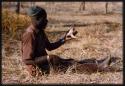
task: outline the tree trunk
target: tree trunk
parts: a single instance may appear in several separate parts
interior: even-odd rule
[[[20,2],[17,2],[16,13],[19,14],[20,12]]]
[[[83,10],[85,10],[85,2],[83,2]]]
[[[105,5],[106,13],[107,15],[108,12],[108,3],[107,1]]]
[[[82,2],[79,9],[81,11],[85,10],[85,2]]]

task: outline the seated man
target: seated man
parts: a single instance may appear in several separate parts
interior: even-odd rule
[[[55,55],[48,55],[46,51],[46,49],[50,51],[56,49],[62,45],[68,40],[67,37],[69,37],[70,32],[71,33],[75,34],[76,33],[73,29],[69,31],[69,32],[65,34],[65,36],[58,41],[54,43],[50,43],[44,31],[44,30],[46,27],[48,22],[47,18],[47,14],[45,10],[43,8],[36,6],[35,7],[31,7],[28,11],[28,14],[31,18],[32,23],[31,24],[26,30],[23,35],[22,40],[22,60],[25,64],[27,68],[27,69],[32,76],[35,76],[37,73],[36,67],[37,67],[42,70],[48,70],[49,72],[50,67],[50,63],[52,66],[56,65],[54,66],[59,66],[61,64],[66,65],[68,68],[68,66],[74,64],[72,63],[77,62],[72,59],[64,59],[59,57]],[[70,39],[75,38],[77,38],[72,35],[73,36],[70,36]],[[98,66],[100,65],[98,65],[95,62],[95,66]],[[94,64],[91,65],[91,66],[92,67]],[[108,62],[107,60],[106,65]],[[91,64],[87,65],[90,66],[90,65]],[[79,61],[78,63],[80,63]],[[105,62],[101,62],[103,63]],[[103,66],[102,64],[101,65]]]
[[[35,7],[31,7],[28,11],[28,14],[31,18],[32,23],[31,24],[26,30],[23,35],[22,40],[22,59],[24,63],[25,63],[30,74],[34,76],[35,74],[36,76],[36,70],[35,70],[36,68],[34,67],[38,66],[40,68],[49,70],[48,69],[48,58],[49,60],[53,59],[54,56],[49,56],[46,51],[46,49],[50,51],[55,49],[59,47],[65,43],[66,39],[66,35],[58,41],[54,43],[50,43],[44,31],[44,29],[45,29],[48,22],[47,18],[47,14],[45,10],[43,8],[36,6]]]

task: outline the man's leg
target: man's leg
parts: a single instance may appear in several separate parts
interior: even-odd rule
[[[111,58],[110,57],[106,57],[108,58],[105,58],[101,60],[99,60],[97,61],[98,65],[98,70],[101,71],[105,71],[108,66],[109,66]]]
[[[47,54],[46,56],[37,57],[35,60],[35,62],[38,67],[43,74],[46,73],[44,74],[48,74],[50,72],[50,68],[49,63],[47,58]]]
[[[73,70],[74,71],[78,73],[93,73],[99,71],[107,71],[107,68],[110,62],[110,57],[106,58],[100,60],[92,59],[93,60],[89,59],[84,59],[86,60],[75,62],[77,63],[72,65],[74,65]]]
[[[75,63],[75,60],[73,59],[65,59],[60,57],[56,55],[49,55],[49,60],[50,62],[48,63],[51,63],[52,67],[53,68],[55,72],[59,72],[64,73],[68,70],[69,67]]]
[[[43,69],[44,71],[44,68],[48,68],[44,66],[49,64],[48,63],[46,56],[42,56],[44,57],[39,57],[34,60],[24,60],[25,65],[26,63],[26,68],[29,73],[31,76],[35,76],[40,73],[39,69]]]
[[[35,62],[41,70],[45,73],[50,73],[51,70],[53,70],[53,72],[56,72],[61,70],[59,69],[63,70],[67,67],[68,67],[69,64],[72,64],[70,63],[72,59],[65,59],[58,57],[60,56],[54,55],[48,55],[46,56],[42,56],[35,59]]]

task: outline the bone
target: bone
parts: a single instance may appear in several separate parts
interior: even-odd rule
[[[70,29],[68,33],[67,32],[67,37],[76,38],[78,38],[73,34],[76,33],[77,33],[77,30],[76,32],[74,27],[70,27]]]

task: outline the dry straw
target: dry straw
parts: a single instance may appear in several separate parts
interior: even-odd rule
[[[17,31],[26,27],[30,22],[30,18],[26,15],[19,14],[19,15],[13,12],[8,11],[10,10],[3,9],[2,12],[2,28],[3,32],[9,34],[13,37],[17,35],[18,32]]]

